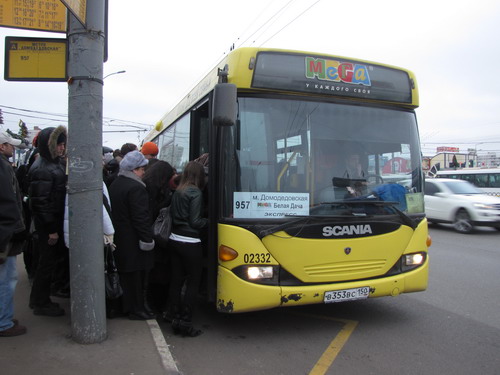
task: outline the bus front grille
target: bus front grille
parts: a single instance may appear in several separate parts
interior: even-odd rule
[[[371,260],[359,261],[343,262],[329,263],[325,264],[311,265],[304,267],[304,270],[307,275],[312,278],[316,278],[320,277],[322,278],[330,276],[334,277],[347,276],[351,276],[369,274],[381,272],[385,268],[387,263],[385,259],[380,259],[378,260]]]

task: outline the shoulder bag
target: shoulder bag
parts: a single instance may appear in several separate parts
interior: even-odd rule
[[[158,216],[153,225],[153,237],[156,243],[163,247],[167,245],[168,240],[171,233],[172,221],[170,213],[170,205],[161,209]]]
[[[116,299],[122,296],[123,292],[120,282],[118,273],[114,258],[112,245],[107,243],[104,247],[105,255],[105,287],[106,297],[109,299]]]

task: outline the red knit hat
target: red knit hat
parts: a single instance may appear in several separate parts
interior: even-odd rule
[[[155,143],[151,142],[147,142],[145,143],[144,143],[141,149],[141,153],[144,155],[151,155],[156,156],[159,152],[158,146]]]

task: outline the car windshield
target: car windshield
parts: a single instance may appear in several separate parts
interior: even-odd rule
[[[466,195],[471,194],[484,194],[484,192],[480,190],[473,185],[467,182],[463,181],[445,181],[447,182],[443,182],[445,186],[455,194],[462,194]]]
[[[338,214],[340,205],[332,203],[371,199],[394,202],[400,211],[415,213],[423,212],[421,159],[415,115],[413,111],[294,100],[238,97],[239,119],[237,126],[223,129],[223,144],[224,216],[239,218],[281,218],[287,216],[326,216]],[[374,211],[372,205],[357,205],[356,211],[362,211],[365,206],[369,212]]]

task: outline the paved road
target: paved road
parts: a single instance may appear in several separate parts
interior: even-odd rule
[[[498,244],[500,233],[487,229],[473,235],[461,235],[444,226],[431,228],[432,237],[430,285],[427,292],[403,295],[395,298],[384,298],[340,304],[277,309],[246,314],[230,315],[216,313],[211,306],[202,305],[195,319],[205,332],[202,336],[195,338],[181,338],[172,335],[168,326],[162,324],[163,332],[180,369],[185,375],[198,374],[385,374],[500,374],[500,299],[497,294],[500,289],[500,248]]]

